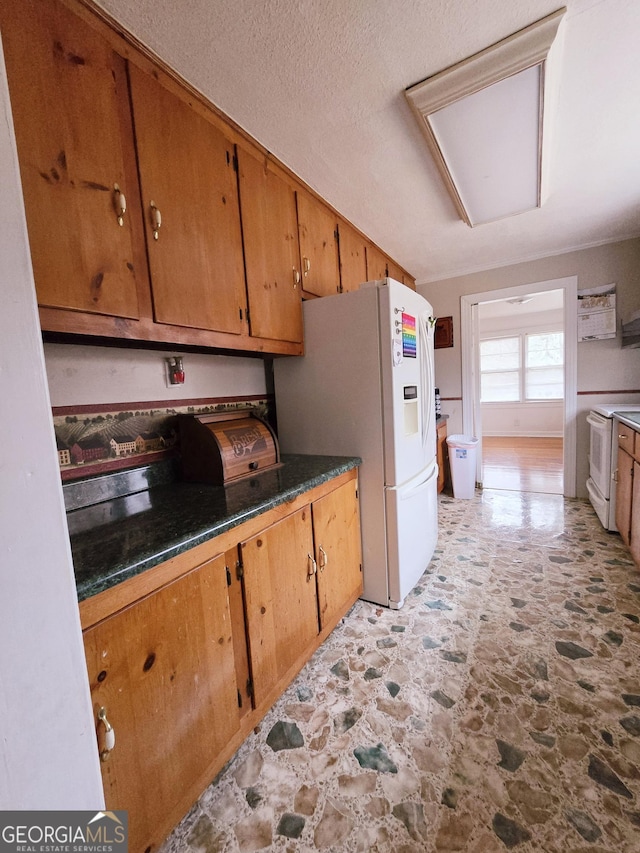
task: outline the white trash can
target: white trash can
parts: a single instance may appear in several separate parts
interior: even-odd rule
[[[449,460],[454,494],[454,498],[469,499],[473,498],[475,489],[477,438],[455,433],[446,439],[449,450]]]

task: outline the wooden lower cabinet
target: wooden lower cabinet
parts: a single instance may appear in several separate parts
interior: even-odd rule
[[[626,425],[616,421],[616,427],[618,431],[618,450],[616,480],[616,503],[615,516],[616,526],[622,539],[629,548],[635,564],[640,565],[640,445],[639,432]]]
[[[636,564],[640,565],[640,465],[637,461],[633,461],[633,476],[631,506],[630,523],[630,541],[626,544],[629,544],[631,554]]]
[[[632,502],[634,487],[634,460],[623,448],[618,448],[617,473],[616,500],[615,518],[616,524],[621,537],[626,545],[630,546],[631,532]]]
[[[438,473],[437,490],[440,494],[447,484],[449,479],[449,472],[448,447],[446,443],[447,433],[447,423],[445,419],[437,425],[436,435],[437,447],[436,457],[437,455]]]
[[[321,629],[333,628],[353,600],[360,595],[362,588],[362,576],[359,507],[357,495],[357,481],[353,480],[314,502],[312,506],[317,572],[318,604]]]
[[[167,829],[167,816],[185,812],[207,782],[212,760],[239,730],[240,722],[224,554],[213,559],[84,632],[84,641],[94,713],[104,707],[108,721],[116,733],[115,747],[102,763],[105,797],[109,809],[128,809],[130,850],[141,851],[161,841]],[[98,723],[99,745],[103,735],[103,725]]]
[[[313,567],[313,535],[310,509],[306,507],[271,526],[240,545],[244,579],[249,648],[255,704],[259,706],[268,699],[271,692],[291,671],[298,661],[300,652],[312,644],[318,633],[316,585]]]
[[[107,809],[128,810],[130,853],[144,853],[156,849],[202,793],[362,592],[362,577],[357,472],[353,469],[186,552],[81,603],[80,612],[99,752],[105,748],[105,726],[98,716],[102,707],[115,733],[115,745],[101,765]]]

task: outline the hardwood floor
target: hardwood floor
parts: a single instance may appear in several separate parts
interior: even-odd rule
[[[499,437],[482,436],[483,488],[554,494],[563,494],[563,438]]]

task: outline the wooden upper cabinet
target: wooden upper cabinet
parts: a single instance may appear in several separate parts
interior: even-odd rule
[[[367,268],[367,280],[373,281],[383,279],[387,277],[387,257],[375,246],[369,244],[366,246]]]
[[[103,707],[116,735],[115,748],[101,765],[107,808],[130,810],[130,849],[137,852],[159,843],[170,829],[178,807],[184,814],[208,783],[211,764],[240,728],[232,632],[224,556],[219,556],[84,632],[84,643],[94,715]],[[102,724],[97,724],[99,742],[104,730]]]
[[[366,242],[360,234],[346,222],[340,221],[338,226],[339,236],[339,253],[341,288],[342,292],[357,290],[360,284],[367,281]]]
[[[387,259],[387,275],[391,278],[398,282],[403,283],[404,274],[402,268],[391,259]]]
[[[416,281],[414,277],[406,273],[403,273],[402,281],[406,286],[415,291],[416,289]]]
[[[125,63],[98,34],[60,4],[41,0],[4,0],[0,6],[0,22],[18,150],[35,281],[39,305],[134,319],[140,314],[138,288],[148,289],[141,227],[137,177],[129,108]],[[117,207],[123,193],[127,209],[119,225]]]
[[[391,259],[387,259],[387,276],[401,283],[415,291],[415,279],[407,274],[400,266]]]
[[[246,330],[246,299],[239,206],[233,146],[217,128],[151,76],[131,64],[130,81],[154,308],[156,322],[238,334]]]
[[[340,280],[337,238],[337,218],[331,210],[310,194],[301,189],[297,193],[297,207],[303,290],[307,293],[319,296],[325,296],[340,293]]]
[[[361,594],[363,585],[359,512],[357,493],[357,479],[353,479],[316,501],[312,504],[314,535],[316,550],[318,601],[321,629],[336,623],[353,600]]]
[[[296,211],[296,201],[294,189],[270,167],[266,157],[256,157],[240,146],[237,150],[247,289],[250,313],[250,330],[252,335],[272,339],[301,342],[303,338],[299,250]]]

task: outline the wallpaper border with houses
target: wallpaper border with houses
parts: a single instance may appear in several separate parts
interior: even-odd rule
[[[272,395],[261,395],[168,401],[153,401],[57,407],[52,408],[54,430],[62,481],[67,481],[138,466],[177,454],[179,446],[177,414],[203,414],[250,409],[268,421],[274,407]]]

